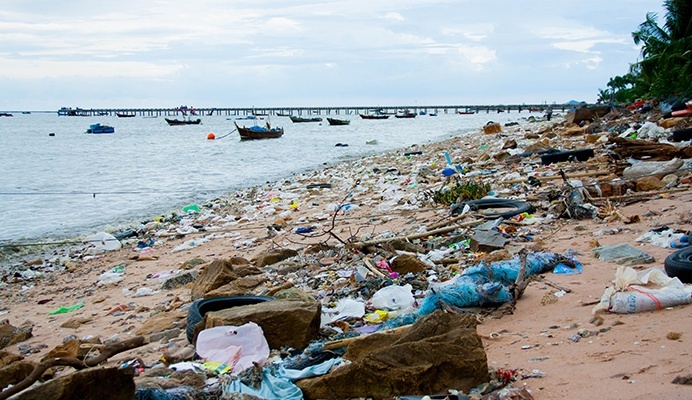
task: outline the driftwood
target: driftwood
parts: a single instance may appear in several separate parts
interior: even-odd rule
[[[474,220],[458,224],[424,232],[405,236],[399,236],[376,239],[352,244],[351,246],[358,248],[384,243],[396,240],[402,240],[407,241],[451,232],[457,229],[469,227],[483,223],[485,220]]]
[[[78,370],[96,366],[104,362],[109,358],[116,354],[139,347],[150,343],[150,337],[148,336],[139,336],[126,340],[105,346],[98,356],[82,360],[74,357],[60,357],[46,360],[37,365],[29,376],[17,384],[8,388],[0,393],[0,400],[5,400],[31,386],[50,368],[57,366],[69,366]]]
[[[613,172],[605,170],[600,171],[591,171],[580,173],[570,174],[566,174],[567,178],[575,178],[596,176],[607,175],[611,174]],[[510,180],[503,181],[499,181],[498,184],[512,184],[526,182],[529,178],[519,178]],[[547,181],[552,180],[563,179],[563,177],[559,175],[553,175],[551,176],[541,176],[535,177],[541,181]]]
[[[683,159],[692,158],[692,146],[678,147],[671,144],[661,143],[657,143],[645,140],[639,140],[615,137],[608,141],[617,145],[613,150],[617,155],[624,159],[629,158],[641,159],[646,157],[647,161],[667,161],[677,157]]]

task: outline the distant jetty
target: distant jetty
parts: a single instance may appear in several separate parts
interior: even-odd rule
[[[464,114],[514,112],[544,112],[550,105],[554,111],[563,111],[576,107],[574,104],[518,104],[514,105],[430,105],[364,106],[318,107],[283,107],[261,108],[195,108],[195,116],[228,116],[267,115],[271,116],[310,115],[358,115],[373,111],[377,111],[381,113],[395,115],[402,110],[409,110],[418,114]],[[164,116],[174,116],[181,112],[179,108],[128,108],[106,109],[63,107],[56,112],[62,116],[98,116],[133,115],[145,117]]]

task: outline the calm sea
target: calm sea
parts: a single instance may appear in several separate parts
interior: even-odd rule
[[[349,126],[330,126],[325,119],[323,123],[292,123],[288,117],[271,117],[272,125],[285,127],[283,138],[258,141],[241,141],[236,132],[220,139],[208,140],[207,136],[211,131],[219,138],[233,131],[233,123],[224,116],[202,117],[202,125],[168,126],[163,117],[154,118],[82,117],[68,117],[35,112],[0,118],[0,244],[67,238],[104,230],[111,231],[178,209],[185,205],[201,202],[240,188],[271,181],[340,161],[479,131],[489,121],[502,122],[528,117],[527,113],[460,115],[450,114],[420,115],[412,119],[363,120],[357,115],[335,117],[352,119]],[[89,125],[98,123],[115,127],[115,134],[84,134]],[[365,142],[377,140],[376,146]],[[349,146],[335,146],[338,142]]]

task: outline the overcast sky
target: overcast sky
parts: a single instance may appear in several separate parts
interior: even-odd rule
[[[651,10],[663,18],[662,1],[642,0],[503,0],[499,1],[461,0],[299,0],[79,1],[18,0],[4,1],[0,11],[0,110],[56,110],[62,106],[87,108],[146,107],[173,107],[183,104],[198,107],[234,107],[509,104],[578,101],[594,102],[610,77],[624,74],[640,55],[630,36]]]

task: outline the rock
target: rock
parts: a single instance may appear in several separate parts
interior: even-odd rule
[[[677,118],[672,118],[664,119],[658,123],[659,126],[665,129],[672,128],[676,126],[681,122],[685,120],[685,118],[683,117],[675,117]]]
[[[292,300],[296,300],[306,302],[313,302],[317,300],[311,295],[300,289],[295,287],[290,287],[292,288],[287,288],[279,291],[273,296],[278,299]]]
[[[192,289],[192,299],[195,300],[203,297],[207,293],[219,288],[240,277],[251,275],[257,275],[263,273],[258,269],[246,264],[237,264],[239,257],[234,260],[229,260],[217,259],[207,266],[202,273],[196,280]]]
[[[603,261],[612,262],[623,265],[628,265],[628,266],[647,263],[651,263],[655,262],[654,257],[628,244],[618,244],[620,245],[604,246],[595,248],[591,250],[591,254]]]
[[[13,400],[71,400],[75,399],[86,400],[133,400],[135,392],[134,375],[132,368],[121,369],[117,367],[107,368],[96,367],[74,372],[51,380],[43,384],[28,389],[13,397]]]
[[[16,327],[8,323],[0,324],[0,349],[3,349],[14,344],[22,342],[32,337],[33,324],[25,324],[19,327]]]
[[[501,233],[491,230],[477,230],[471,238],[470,243],[470,247],[473,251],[480,252],[484,252],[488,253],[494,251],[503,249],[508,241]]]
[[[0,388],[4,388],[10,385],[15,385],[23,380],[31,374],[35,367],[35,364],[27,361],[16,361],[0,367]]]
[[[268,280],[268,278],[264,275],[256,275],[254,276],[247,276],[238,278],[214,290],[205,293],[203,297],[206,298],[244,295],[251,294],[256,288]]]
[[[76,317],[72,318],[60,325],[62,328],[75,329],[79,328],[80,326],[88,323],[93,321],[93,319],[89,317],[84,318]]]
[[[154,333],[161,332],[177,327],[179,321],[183,320],[187,315],[185,311],[175,310],[177,311],[163,312],[159,313],[150,318],[140,327],[135,332],[136,335],[146,335]]]
[[[203,259],[198,258],[194,258],[184,262],[181,266],[180,269],[186,270],[194,268],[197,266],[202,265],[206,263]]]
[[[654,176],[645,176],[647,177],[638,178],[636,181],[636,191],[647,191],[658,190],[665,187],[667,185],[662,181]]]
[[[273,264],[298,255],[298,253],[296,250],[288,249],[281,249],[279,250],[271,250],[263,253],[258,256],[256,262],[257,267],[261,268],[265,266]]]
[[[176,274],[176,275],[165,280],[162,285],[162,289],[169,290],[177,288],[185,285],[196,280],[199,275],[199,272],[194,270],[184,271],[186,272]]]
[[[432,314],[420,320],[410,327],[397,329],[389,333],[374,333],[351,343],[344,357],[352,362],[317,378],[305,379],[296,382],[306,399],[389,398],[401,395],[423,395],[433,393],[446,393],[450,387],[467,393],[474,387],[488,380],[487,358],[480,338],[476,332],[476,319],[473,315],[450,314],[437,310]]]
[[[73,339],[65,342],[57,346],[48,352],[45,356],[41,358],[41,362],[54,358],[64,357],[69,358],[76,358],[80,356],[80,347],[81,343],[79,339]]]
[[[167,342],[178,337],[183,331],[179,328],[174,328],[166,330],[160,332],[152,333],[150,337],[151,342],[161,341],[163,342]]]
[[[671,188],[676,186],[678,182],[679,178],[676,174],[670,174],[665,176],[660,180],[665,184],[666,189],[667,188]]]
[[[562,132],[562,136],[577,136],[584,135],[585,133],[585,129],[576,125],[574,125]]]
[[[403,254],[398,256],[392,260],[390,268],[401,275],[404,275],[408,273],[418,274],[428,269],[430,267],[422,261],[417,257],[413,255],[409,254]]]
[[[502,128],[500,124],[498,123],[487,123],[483,128],[483,133],[486,134],[490,134],[502,132]]]
[[[310,341],[316,339],[319,334],[321,311],[321,304],[317,302],[307,302],[291,300],[273,300],[245,306],[238,306],[218,311],[206,313],[202,322],[205,329],[220,326],[240,326],[252,321],[260,326],[271,349],[278,349],[284,346],[300,349],[307,347]]]
[[[518,145],[515,139],[510,139],[504,142],[502,149],[515,149],[519,146]]]
[[[195,349],[193,345],[179,346],[175,345],[168,348],[164,351],[162,358],[165,363],[170,364],[174,364],[179,362],[192,360],[195,355]]]

